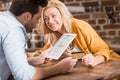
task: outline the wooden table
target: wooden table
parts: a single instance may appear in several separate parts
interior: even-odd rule
[[[99,65],[97,65],[97,66],[93,68],[87,67],[83,65],[82,66],[81,60],[79,60],[76,65],[72,72],[67,74],[63,74],[50,77],[44,80],[111,80],[116,77],[120,76],[120,60],[112,61],[106,62],[108,63],[103,63]]]

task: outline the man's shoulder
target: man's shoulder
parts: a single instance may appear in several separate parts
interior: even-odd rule
[[[1,12],[0,15],[0,23],[1,21],[0,25],[3,24],[5,25],[14,21],[11,19],[14,17],[12,17],[6,12]]]
[[[22,26],[22,25],[15,17],[11,15],[7,12],[1,12],[0,15],[0,25],[3,25],[4,27],[11,28],[18,27]]]
[[[19,20],[15,19],[16,18],[12,16],[6,12],[1,12],[0,15],[0,34],[3,34],[4,32],[4,34],[9,32],[10,31],[14,30],[16,27],[17,30],[22,27],[24,27],[17,21]]]

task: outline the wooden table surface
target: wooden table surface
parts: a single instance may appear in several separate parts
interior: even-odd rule
[[[82,66],[81,60],[79,60],[76,65],[72,72],[67,74],[63,74],[50,77],[44,80],[111,80],[116,77],[120,76],[120,60],[112,61],[106,62],[108,63],[103,63],[99,65],[97,65],[97,66],[93,68],[87,67],[83,65]]]

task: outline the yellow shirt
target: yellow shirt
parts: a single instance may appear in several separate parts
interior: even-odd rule
[[[120,56],[112,50],[110,50],[107,44],[102,40],[91,26],[86,22],[82,20],[79,20],[74,18],[71,20],[71,24],[73,33],[76,33],[77,35],[77,36],[74,40],[75,45],[82,51],[86,54],[92,53],[94,56],[98,55],[102,55],[104,56],[106,61],[111,60],[113,60],[120,59]],[[38,50],[38,52],[40,52],[48,48],[50,46],[46,44],[42,49]]]
[[[74,41],[74,42],[80,50],[82,50],[85,54],[92,53],[94,56],[99,54],[104,56],[106,60],[106,61],[111,60],[120,59],[120,56],[116,53],[114,51],[110,50],[108,46],[98,35],[95,31],[87,22],[81,20],[75,19],[70,20],[72,21],[72,25],[73,33],[76,33],[77,35],[77,36]]]

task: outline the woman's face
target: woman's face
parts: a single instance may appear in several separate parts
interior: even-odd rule
[[[47,27],[53,31],[58,31],[56,32],[62,33],[62,31],[63,27],[62,29],[63,23],[62,18],[60,13],[58,9],[54,7],[50,7],[50,8],[45,9],[43,16],[44,16],[44,20],[47,26]]]

